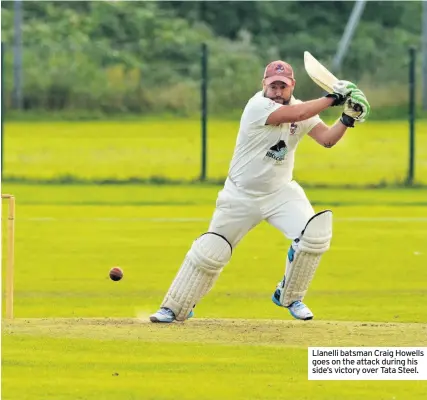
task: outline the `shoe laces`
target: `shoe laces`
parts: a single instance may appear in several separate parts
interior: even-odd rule
[[[292,304],[292,308],[294,309],[298,309],[305,308],[305,304],[300,301],[296,301]]]
[[[164,307],[162,307],[160,311],[163,314],[173,317],[175,317],[175,316],[172,310],[168,308]]]

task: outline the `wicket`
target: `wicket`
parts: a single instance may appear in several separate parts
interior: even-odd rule
[[[6,272],[6,319],[13,319],[13,315],[14,279],[14,242],[15,228],[14,224],[15,220],[15,197],[10,194],[1,194],[1,198],[8,200],[7,239]]]

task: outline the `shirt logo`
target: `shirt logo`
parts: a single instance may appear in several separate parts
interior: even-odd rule
[[[295,134],[298,127],[299,126],[295,123],[291,123],[290,128],[290,134],[293,135]]]
[[[281,139],[280,141],[270,148],[264,157],[265,162],[266,161],[273,161],[273,163],[277,165],[279,164],[283,164],[285,159],[286,154],[288,153],[288,149],[285,142]]]

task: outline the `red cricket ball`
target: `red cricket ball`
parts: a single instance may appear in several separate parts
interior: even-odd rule
[[[118,281],[122,279],[123,277],[123,270],[119,267],[114,267],[110,269],[109,274],[110,279],[114,281]]]

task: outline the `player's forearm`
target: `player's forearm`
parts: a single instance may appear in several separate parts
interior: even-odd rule
[[[306,120],[318,114],[326,109],[332,105],[334,101],[332,98],[323,97],[315,100],[311,100],[300,104],[283,106],[277,110],[270,114],[267,120],[267,124],[277,125],[283,123],[296,122]]]
[[[288,121],[291,122],[296,122],[306,120],[316,115],[330,107],[333,103],[334,99],[324,97],[318,99],[309,101],[289,107],[295,107],[296,117],[297,119],[294,121]]]
[[[343,123],[338,120],[336,123],[323,133],[320,141],[323,146],[327,148],[329,148],[335,145],[344,135],[347,129],[347,128]]]

